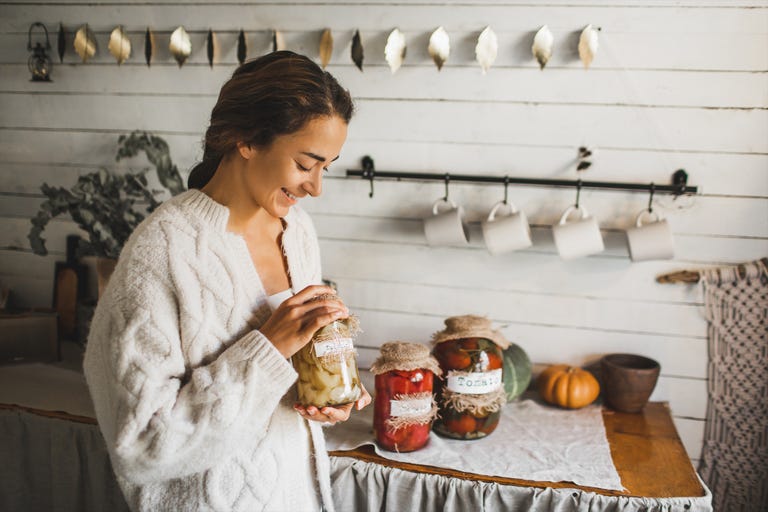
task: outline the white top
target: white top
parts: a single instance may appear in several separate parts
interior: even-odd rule
[[[293,295],[292,289],[287,289],[267,297],[267,302],[271,309],[273,311],[278,308],[280,304],[289,298]]]
[[[165,202],[138,227],[130,237],[94,315],[84,361],[84,369],[95,411],[119,483],[132,510],[219,510],[234,511],[287,510],[333,510],[330,482],[330,465],[320,424],[304,420],[294,409],[296,373],[290,364],[258,329],[271,314],[267,298],[244,239],[226,230],[229,210],[198,190],[189,190]],[[291,282],[297,290],[321,282],[319,247],[310,218],[294,206],[285,218],[284,247]]]

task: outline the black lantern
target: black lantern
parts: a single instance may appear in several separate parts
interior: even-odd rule
[[[52,62],[46,52],[51,50],[47,29],[41,22],[35,22],[30,27],[28,35],[28,50],[33,52],[28,61],[28,68],[32,75],[31,81],[42,81],[51,82],[50,74],[52,67]],[[45,32],[45,47],[38,40],[33,48],[32,44],[31,35],[34,28],[42,27]]]

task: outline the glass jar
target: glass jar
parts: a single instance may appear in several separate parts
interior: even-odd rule
[[[383,345],[381,349],[381,355],[371,367],[371,372],[375,374],[374,431],[378,445],[385,450],[400,452],[410,452],[420,449],[428,443],[432,422],[437,412],[437,406],[434,400],[433,392],[434,376],[441,373],[438,363],[430,354],[426,346],[414,343],[400,342],[390,342]]]
[[[503,358],[502,349],[509,344],[499,332],[491,329],[490,321],[482,317],[468,315],[459,317],[452,317],[446,320],[446,330],[436,333],[433,339],[433,353],[444,373],[444,377],[436,385],[439,408],[439,418],[434,425],[435,432],[444,436],[464,440],[482,438],[493,432],[499,423],[502,405],[507,402],[503,384]]]
[[[298,374],[297,388],[298,402],[305,406],[313,405],[319,408],[327,406],[339,406],[356,401],[362,394],[353,340],[353,336],[358,332],[356,317],[349,318],[335,321],[317,331],[310,342],[300,349],[292,358],[293,365]]]

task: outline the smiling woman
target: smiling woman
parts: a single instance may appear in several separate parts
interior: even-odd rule
[[[136,229],[122,251],[115,273],[98,305],[91,328],[84,367],[95,410],[121,487],[132,510],[333,510],[328,461],[321,424],[347,420],[354,405],[359,409],[371,402],[365,390],[356,403],[337,407],[304,407],[294,403],[296,375],[288,359],[310,341],[316,330],[350,314],[345,306],[321,280],[319,249],[312,221],[296,204],[303,197],[321,195],[323,171],[339,156],[353,108],[348,92],[309,59],[291,52],[276,52],[242,65],[222,88],[205,137],[204,160],[191,171],[188,190],[164,203]]]

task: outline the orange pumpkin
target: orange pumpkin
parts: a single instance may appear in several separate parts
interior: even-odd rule
[[[580,408],[590,404],[598,397],[600,389],[598,382],[592,374],[579,368],[563,364],[549,366],[539,376],[537,382],[539,392],[545,401],[562,407],[574,409]]]

